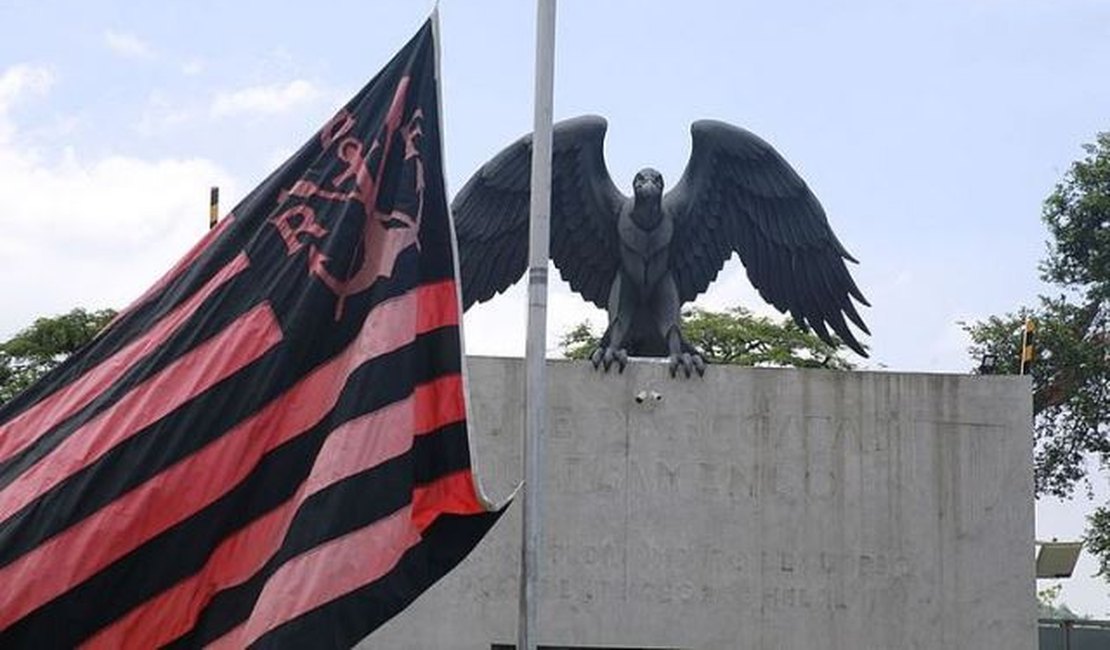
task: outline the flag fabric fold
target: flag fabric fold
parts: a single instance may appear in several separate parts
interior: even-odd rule
[[[498,517],[481,499],[472,476],[466,418],[456,270],[443,176],[433,28],[430,20],[390,63],[306,144],[227,215],[201,242],[89,345],[0,411],[0,647],[54,648],[253,647],[350,647],[402,609],[467,555]]]

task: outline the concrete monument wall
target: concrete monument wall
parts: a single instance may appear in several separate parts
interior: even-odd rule
[[[595,373],[587,363],[550,362],[550,413],[539,612],[541,644],[645,648],[796,650],[1035,649],[1034,563],[1029,384],[1024,378],[710,367],[704,379],[672,380],[661,362],[633,362],[623,375]],[[359,647],[397,650],[489,650],[492,643],[515,643],[519,557],[519,503],[515,505],[462,565]],[[469,359],[476,461],[486,492],[502,499],[519,480],[524,370],[520,359]]]

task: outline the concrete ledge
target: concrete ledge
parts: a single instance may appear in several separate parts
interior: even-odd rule
[[[633,362],[623,375],[595,373],[587,363],[552,361],[550,365],[550,426],[545,448],[547,461],[540,642],[548,645],[783,650],[1035,649],[1035,626],[1030,386],[1025,378],[711,367],[704,379],[672,380],[661,363]],[[515,641],[519,521],[515,505],[474,554],[409,609],[361,644],[362,648],[480,650]],[[519,481],[524,368],[520,359],[469,359],[476,460],[487,494],[504,497]]]

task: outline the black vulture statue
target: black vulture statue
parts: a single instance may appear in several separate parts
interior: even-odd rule
[[[834,344],[833,333],[858,354],[867,356],[844,318],[869,334],[851,299],[868,304],[849,273],[844,260],[856,261],[837,240],[816,197],[792,168],[769,144],[747,131],[719,121],[702,120],[692,124],[692,152],[680,181],[665,194],[663,177],[656,169],[643,169],[633,178],[633,197],[627,197],[614,185],[606,166],[603,149],[607,123],[599,116],[584,116],[556,123],[553,133],[550,255],[562,276],[578,294],[609,313],[609,325],[592,357],[595,367],[625,366],[628,356],[670,357],[670,372],[704,373],[705,360],[685,339],[680,328],[681,306],[705,291],[734,252],[739,254],[752,284],[765,300],[825,341]],[[464,309],[492,297],[517,281],[526,272],[529,223],[531,140],[530,134],[512,144],[478,170],[452,202],[459,246]]]

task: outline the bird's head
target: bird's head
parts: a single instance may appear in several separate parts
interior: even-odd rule
[[[646,168],[638,171],[633,180],[633,190],[636,198],[653,199],[657,199],[662,195],[664,187],[664,183],[662,175],[656,170],[651,168]]]

